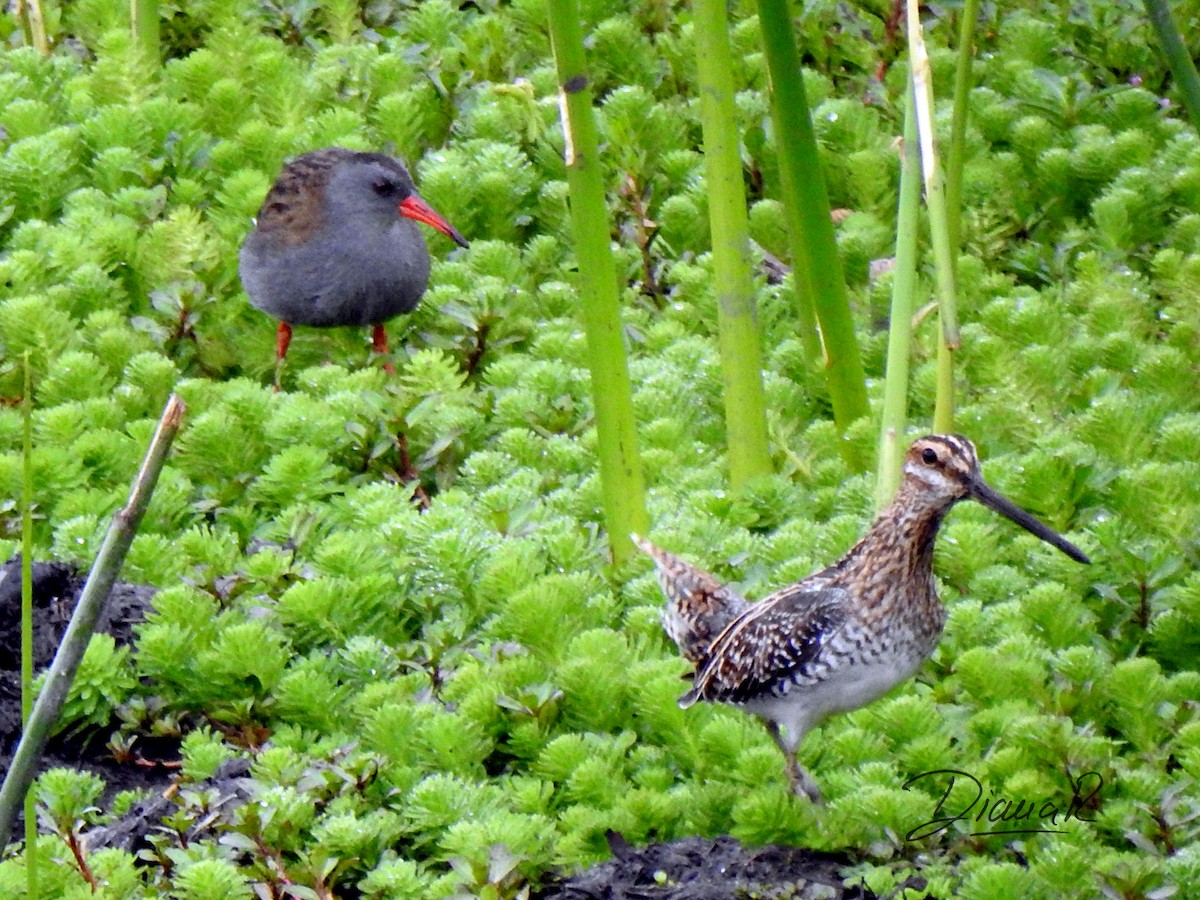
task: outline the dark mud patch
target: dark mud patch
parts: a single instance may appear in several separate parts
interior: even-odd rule
[[[139,762],[114,760],[106,745],[112,729],[100,729],[73,736],[52,737],[38,766],[38,773],[60,766],[97,774],[107,786],[100,803],[105,807],[115,794],[125,791],[159,792],[170,783],[172,772],[156,764],[145,764],[146,746]],[[20,559],[15,557],[0,567],[0,773],[6,773],[21,735],[21,606]],[[61,562],[33,563],[33,652],[35,673],[48,668],[64,634],[86,579],[86,573]],[[117,582],[96,629],[111,634],[119,645],[131,645],[134,627],[148,614],[155,591],[151,587]],[[176,756],[170,748],[157,748]]]
[[[538,894],[538,900],[752,900],[836,900],[864,900],[875,896],[860,887],[846,885],[840,872],[852,864],[848,857],[792,847],[774,846],[747,849],[729,835],[713,839],[694,837],[638,848],[632,847],[619,835],[609,833],[609,842],[614,858],[573,876],[557,879]]]

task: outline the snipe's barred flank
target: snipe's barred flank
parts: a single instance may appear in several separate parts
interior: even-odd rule
[[[705,572],[635,535],[633,540],[654,560],[667,603],[662,620],[666,631],[695,670],[692,688],[678,701],[684,709],[699,700],[732,704],[760,717],[786,758],[786,771],[794,791],[820,803],[820,790],[796,759],[797,747],[807,732],[830,714],[858,709],[914,674],[938,643],[947,614],[936,593],[932,567],[934,541],[945,513],[958,501],[974,498],[1081,563],[1090,561],[1077,547],[988,486],[982,479],[975,447],[966,437],[931,434],[914,442],[906,454],[902,483],[892,503],[882,511],[856,545],[832,565],[752,604]]]

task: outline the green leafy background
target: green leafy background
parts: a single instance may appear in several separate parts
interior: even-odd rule
[[[284,868],[293,882],[368,897],[510,895],[547,874],[607,857],[606,828],[636,843],[700,833],[848,851],[854,878],[885,893],[919,870],[934,896],[1198,896],[1200,578],[1195,571],[1200,503],[1200,136],[1177,112],[1139,3],[1022,2],[984,10],[967,138],[958,429],[978,442],[990,482],[1080,544],[1095,562],[1083,568],[972,504],[948,518],[935,561],[950,616],[941,646],[913,683],[810,734],[800,755],[830,800],[822,810],[790,797],[777,752],[755,720],[728,708],[677,708],[685,668],[657,624],[662,596],[645,560],[610,572],[601,521],[591,404],[570,248],[557,94],[542,0],[354,4],[217,0],[163,5],[164,66],[137,57],[121,10],[106,0],[80,0],[51,16],[60,46],[47,60],[26,48],[0,54],[0,229],[0,397],[19,398],[26,351],[33,370],[37,553],[89,564],[172,389],[190,412],[123,574],[162,588],[130,662],[110,645],[93,644],[64,726],[115,721],[125,743],[145,734],[184,733],[185,776],[199,780],[230,754],[252,755],[255,798],[214,840],[186,844],[165,833],[147,858],[103,850],[89,860],[109,896],[245,897]],[[759,597],[841,555],[872,516],[871,479],[846,470],[821,379],[803,360],[790,281],[757,284],[775,474],[736,496],[728,492],[690,15],[683,3],[582,3],[598,102],[654,540]],[[371,359],[366,331],[297,329],[282,394],[270,392],[274,322],[248,306],[236,275],[236,251],[272,179],[288,156],[326,145],[390,151],[411,163],[423,196],[473,242],[466,252],[429,232],[435,272],[421,308],[392,326],[399,375],[390,379]],[[814,1],[796,13],[832,204],[850,212],[838,228],[875,410],[881,395],[890,275],[869,278],[869,263],[892,252],[904,66],[885,30],[886,5]],[[1075,778],[1096,771],[1104,787],[1059,833],[982,838],[971,820],[916,842],[904,836],[931,816],[943,786],[906,780],[939,767],[969,771],[996,797],[1069,803]],[[763,64],[752,3],[732,4],[742,147],[755,241],[786,254]],[[21,415],[10,402],[0,409],[0,554],[17,550]],[[933,408],[933,318],[918,328],[910,407],[918,434]],[[927,18],[939,93],[950,89],[954,8],[938,6]],[[433,504],[420,513],[402,482],[401,430]],[[90,896],[72,864],[43,873],[54,896]],[[0,894],[22,895],[21,860],[0,863]],[[70,780],[41,794],[86,805],[95,791]],[[863,419],[850,437],[870,459],[877,426]],[[204,817],[204,797],[183,792],[179,821]],[[1175,12],[1185,35],[1200,9],[1184,2]],[[636,235],[643,214],[659,228],[648,247]],[[62,841],[47,835],[48,852],[70,860]]]

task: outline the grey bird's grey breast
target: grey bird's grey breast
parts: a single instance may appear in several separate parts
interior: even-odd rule
[[[257,230],[249,235],[239,254],[239,274],[253,306],[285,322],[312,326],[373,325],[414,309],[426,289],[430,271],[430,260],[422,233],[414,222],[399,217],[386,229],[364,227],[321,230],[301,244],[287,244]]]

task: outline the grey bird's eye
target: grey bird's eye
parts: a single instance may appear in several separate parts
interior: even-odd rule
[[[938,461],[937,453],[932,448],[927,448],[922,451],[922,458],[925,463],[931,465]]]
[[[396,184],[389,180],[381,178],[372,183],[372,187],[375,192],[381,196],[386,197],[394,195],[398,189]]]

